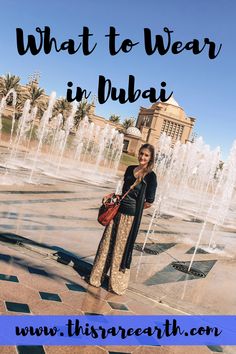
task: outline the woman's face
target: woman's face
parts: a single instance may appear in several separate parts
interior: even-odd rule
[[[151,154],[149,150],[145,148],[143,149],[141,149],[141,150],[138,157],[139,164],[143,166],[143,167],[147,166],[147,165],[151,158]]]

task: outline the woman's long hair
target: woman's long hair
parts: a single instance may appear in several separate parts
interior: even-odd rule
[[[139,154],[144,149],[148,149],[150,153],[150,159],[147,166],[144,170],[142,175],[141,178],[142,179],[149,173],[153,170],[154,165],[155,161],[155,150],[154,146],[148,143],[146,143],[141,146],[139,150]]]

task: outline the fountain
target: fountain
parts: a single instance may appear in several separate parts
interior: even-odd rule
[[[5,175],[10,173],[11,169],[30,171],[29,176],[18,182],[29,183],[33,183],[38,182],[39,175],[42,174],[57,178],[76,179],[84,178],[85,175],[90,179],[99,183],[105,180],[113,180],[116,174],[123,147],[123,134],[119,134],[116,130],[107,124],[103,129],[97,126],[86,117],[81,121],[76,132],[72,135],[74,124],[74,118],[77,108],[77,104],[73,104],[70,115],[66,120],[63,127],[63,117],[60,113],[57,117],[53,117],[53,109],[56,99],[56,94],[54,91],[50,96],[48,105],[39,123],[37,120],[37,107],[31,107],[29,99],[25,101],[22,114],[19,118],[15,136],[13,136],[15,125],[15,116],[16,94],[14,90],[11,90],[6,97],[3,97],[0,102],[0,131],[2,127],[2,115],[5,109],[9,95],[13,95],[13,113],[10,139],[8,143],[9,154],[2,158],[1,164],[5,169]],[[14,173],[14,181],[15,183],[17,173]],[[2,183],[6,183],[6,178],[2,179]]]
[[[26,100],[21,117],[19,119],[15,136],[13,140],[13,133],[15,121],[12,121],[11,136],[9,144],[9,153],[2,164],[7,170],[24,168],[30,172],[29,178],[23,181],[32,183],[34,175],[39,173],[59,178],[74,179],[86,176],[97,181],[103,181],[114,177],[118,168],[123,146],[123,134],[119,134],[116,130],[107,124],[103,129],[97,126],[86,117],[81,121],[77,130],[72,137],[71,132],[74,125],[74,117],[77,107],[74,103],[70,114],[63,127],[63,118],[61,114],[55,117],[51,116],[56,97],[55,91],[50,96],[48,107],[45,111],[38,125],[36,121],[37,108],[31,108],[29,100]],[[145,241],[151,236],[152,225],[162,212],[177,216],[184,217],[194,221],[199,220],[214,225],[208,245],[212,245],[214,234],[219,226],[227,225],[235,228],[234,198],[235,182],[234,173],[235,169],[234,162],[234,146],[228,159],[221,169],[220,147],[212,151],[209,146],[205,144],[201,137],[192,142],[182,144],[178,141],[174,144],[169,136],[162,134],[156,146],[157,155],[155,169],[159,183],[158,194],[148,236]],[[7,96],[2,98],[0,105],[0,118],[6,106],[7,97],[11,94],[13,95],[13,105],[15,109],[16,93],[12,90]],[[37,141],[32,139],[34,129],[36,131]]]
[[[158,191],[152,215],[143,245],[142,250],[143,251],[148,240],[156,241],[156,237],[152,230],[154,231],[154,224],[161,214],[166,214],[187,219],[191,221],[201,221],[202,225],[196,241],[193,254],[189,265],[187,266],[183,263],[176,262],[172,265],[178,270],[201,277],[206,275],[198,269],[192,267],[197,251],[204,236],[209,237],[209,228],[213,229],[211,230],[207,253],[215,252],[213,245],[213,241],[219,227],[228,226],[234,231],[236,227],[236,212],[235,201],[236,179],[236,140],[233,144],[228,158],[223,165],[220,156],[220,148],[211,151],[209,146],[205,144],[202,138],[198,138],[192,143],[182,144],[178,141],[173,145],[170,138],[163,133],[156,146],[157,156],[156,163],[154,169],[157,174],[159,185]],[[140,257],[137,274],[139,272],[141,257]],[[208,225],[207,236],[205,233],[207,224]]]
[[[222,237],[221,242],[232,250],[233,232],[227,240],[226,232],[222,232],[223,227],[235,230],[236,222],[235,213],[236,209],[235,198],[236,176],[236,142],[232,147],[229,158],[222,164],[219,147],[213,150],[200,138],[191,143],[181,144],[178,140],[174,145],[170,138],[163,133],[156,147],[157,151],[155,169],[158,179],[158,193],[153,208],[144,212],[148,213],[153,212],[148,221],[146,234],[144,238],[141,230],[139,237],[143,237],[140,257],[134,254],[133,268],[137,267],[136,281],[130,286],[149,297],[189,312],[199,313],[218,311],[218,303],[226,303],[227,314],[231,311],[220,291],[222,280],[233,274],[233,256],[229,259],[227,253],[217,255],[217,242]],[[51,180],[47,176],[53,177],[53,182],[57,179],[75,182],[86,178],[96,182],[113,181],[122,151],[123,136],[108,125],[103,128],[90,123],[88,117],[81,120],[78,129],[71,134],[73,119],[73,110],[64,127],[62,114],[52,117],[52,107],[55,96],[52,95],[50,104],[39,124],[36,117],[36,108],[32,109],[28,101],[26,101],[21,117],[14,125],[12,140],[5,149],[6,154],[1,154],[2,175],[1,183],[39,183]],[[18,215],[16,222],[16,234],[23,233],[29,229],[22,227],[24,216],[31,214],[32,203],[24,203],[23,197],[21,204],[15,206],[11,195],[9,199],[12,204],[6,204],[7,211]],[[56,215],[47,209],[43,215],[51,219],[49,223],[45,217],[42,229],[52,225],[52,234],[60,228],[53,230],[58,221],[50,216],[61,216],[64,211],[63,206]],[[40,233],[36,227],[33,234],[35,214],[39,215],[44,205],[37,204],[30,226],[30,237],[40,238],[43,243],[44,232]],[[150,246],[164,246],[160,253],[149,253],[149,257],[145,257],[145,246],[148,240],[154,241]],[[211,275],[203,279],[208,273],[195,262],[197,254],[197,260],[213,268]],[[67,208],[72,210],[72,220],[78,220],[77,208],[70,208],[70,197]],[[67,230],[69,240],[73,240],[71,236],[72,232],[77,233],[77,226]],[[6,99],[0,102],[0,114],[5,109]],[[196,251],[204,246],[209,254],[201,254]],[[29,186],[25,190],[34,191],[41,188]],[[120,193],[123,183],[119,183],[115,192]],[[74,243],[68,241],[67,245],[73,251]],[[176,217],[169,222],[163,215]],[[51,229],[48,227],[48,239],[51,243]],[[97,213],[91,201],[91,213]],[[76,191],[84,192],[82,184]],[[45,186],[46,192],[51,193],[52,189]],[[93,215],[94,229],[98,226]],[[214,304],[213,311],[209,308],[209,303]],[[170,249],[165,247],[168,243],[173,245]],[[190,237],[186,240],[186,229]],[[92,196],[94,187],[89,191]],[[158,251],[158,247],[149,248]],[[80,242],[85,240],[82,235]],[[202,307],[205,301],[206,307]]]
[[[177,215],[203,219],[209,205],[209,201],[216,188],[219,176],[216,176],[217,169],[220,164],[220,148],[211,151],[208,145],[205,145],[202,138],[197,139],[194,143],[181,144],[178,140],[172,148],[172,143],[169,137],[163,134],[160,139],[156,148],[158,152],[155,168],[159,183],[159,195],[162,201],[162,212],[168,212],[173,215]]]

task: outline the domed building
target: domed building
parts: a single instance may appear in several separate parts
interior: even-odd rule
[[[155,146],[162,133],[165,133],[171,137],[173,144],[179,139],[183,144],[190,140],[193,127],[195,123],[195,118],[189,117],[186,114],[183,109],[174,98],[172,95],[169,100],[165,102],[159,102],[155,103],[149,108],[140,107],[140,109],[135,127],[129,127],[124,134],[124,144],[123,151],[136,156],[141,145],[145,143],[149,143]],[[95,105],[93,104],[90,111],[89,116],[94,123],[103,127],[108,123],[114,127],[115,129],[122,130],[122,125],[111,122],[102,117],[95,114]]]
[[[189,141],[195,122],[195,118],[189,117],[186,114],[183,109],[172,96],[167,102],[158,102],[154,104],[149,108],[141,107],[135,127],[128,128],[125,134],[124,141],[124,151],[134,155],[137,155],[139,149],[142,144],[147,143],[153,144],[155,146],[162,133],[165,133],[172,138],[173,145],[178,139],[183,143]]]
[[[123,150],[124,152],[128,152],[131,154],[135,154],[135,152],[137,148],[137,146],[140,146],[140,141],[142,141],[142,135],[140,130],[136,127],[129,127],[124,134],[125,138],[124,139],[124,145]]]
[[[132,127],[134,126],[130,127],[127,129],[125,134],[128,135],[130,135],[134,137],[141,138],[142,136],[141,132],[140,131],[137,127]]]

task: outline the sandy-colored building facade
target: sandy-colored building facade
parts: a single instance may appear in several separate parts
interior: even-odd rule
[[[102,128],[104,128],[106,124],[108,124],[112,126],[116,129],[120,131],[122,131],[122,126],[121,124],[117,124],[110,121],[101,116],[97,115],[96,116],[95,109],[96,108],[94,103],[91,103],[90,109],[88,113],[88,116],[91,121],[95,123],[93,124],[100,126]]]
[[[166,135],[171,137],[173,144],[179,139],[181,143],[185,143],[190,140],[195,122],[196,119],[192,117],[188,117],[183,109],[172,96],[167,102],[158,102],[154,104],[149,108],[140,107],[140,109],[136,123],[136,126],[128,128],[124,135],[124,151],[132,155],[137,155],[139,149],[142,144],[147,143],[153,144],[155,146],[162,133],[166,133]],[[92,105],[89,114],[89,118],[96,124],[102,127],[106,124],[110,124],[115,128],[122,131],[122,125],[113,123],[100,116],[95,115],[95,105]]]
[[[166,135],[171,137],[173,144],[178,140],[182,143],[190,141],[195,122],[195,118],[191,117],[188,117],[183,109],[172,96],[167,102],[159,102],[155,103],[149,108],[140,107],[135,127],[128,128],[125,132],[121,124],[117,124],[110,121],[101,116],[96,115],[95,110],[95,103],[90,103],[90,109],[88,113],[89,120],[95,123],[94,124],[104,128],[107,123],[119,131],[124,133],[124,144],[123,151],[136,156],[141,145],[145,143],[156,145],[162,133],[166,133]],[[5,116],[12,116],[12,107],[7,106],[4,113]],[[21,91],[27,91],[27,86],[33,82],[26,85],[21,85]],[[43,93],[43,99],[47,102],[49,96]],[[38,85],[37,80],[33,84]]]
[[[140,109],[135,128],[129,128],[125,134],[124,143],[124,150],[131,154],[137,155],[138,150],[142,144],[147,143],[153,144],[155,146],[162,133],[166,133],[166,135],[171,137],[173,144],[179,139],[181,143],[185,143],[190,140],[192,132],[196,119],[192,117],[188,117],[184,111],[172,96],[167,102],[158,102],[154,104],[149,108],[140,107]]]

